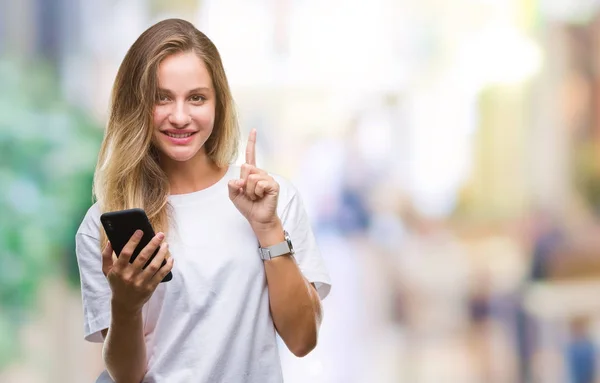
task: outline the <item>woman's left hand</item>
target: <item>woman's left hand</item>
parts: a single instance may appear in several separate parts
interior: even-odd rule
[[[254,231],[261,230],[267,230],[277,225],[279,221],[277,214],[277,207],[279,192],[279,184],[265,171],[256,167],[255,153],[256,135],[256,131],[254,128],[250,134],[247,145],[246,152],[246,163],[242,164],[240,178],[236,180],[230,180],[228,184],[230,199],[243,216],[248,220]]]

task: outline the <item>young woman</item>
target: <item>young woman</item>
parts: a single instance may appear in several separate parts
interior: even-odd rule
[[[258,168],[255,163],[256,131],[250,132],[246,151],[246,163],[240,167],[231,164],[237,151],[238,128],[230,90],[219,54],[212,42],[189,22],[172,19],[157,23],[142,34],[125,55],[114,84],[110,115],[95,174],[94,193],[97,201],[89,210],[76,235],[77,255],[81,278],[86,340],[104,343],[103,354],[106,370],[97,381],[104,382],[255,382],[266,383],[283,381],[276,341],[276,331],[292,353],[301,358],[315,347],[322,315],[320,302],[329,292],[330,282],[298,192],[287,180]],[[145,209],[157,234],[134,262],[128,262],[141,234],[135,233],[117,259],[100,225],[99,218],[102,213],[135,207]],[[148,268],[141,267],[158,247],[159,252]],[[170,270],[174,274],[171,282],[159,283]]]

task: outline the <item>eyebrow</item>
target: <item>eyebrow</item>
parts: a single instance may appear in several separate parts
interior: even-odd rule
[[[212,91],[212,89],[208,87],[198,87],[189,91],[188,94],[190,94],[200,92],[208,92]],[[161,88],[158,89],[159,93],[172,94],[173,92],[167,89]]]
[[[211,90],[212,89],[206,86],[200,86],[196,88],[190,90],[189,93],[206,91],[209,90]],[[161,92],[170,93],[172,93],[172,91],[168,89],[162,88],[158,88]]]

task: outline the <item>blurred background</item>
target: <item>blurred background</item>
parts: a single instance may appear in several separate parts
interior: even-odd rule
[[[221,53],[237,105],[244,139],[252,127],[258,129],[258,166],[290,178],[301,191],[334,284],[330,295],[324,302],[325,317],[317,349],[301,360],[280,347],[286,382],[456,382],[460,383],[599,382],[600,308],[600,118],[600,0],[96,0],[0,0],[0,383],[93,382],[102,369],[101,346],[84,342],[78,271],[74,251],[74,234],[91,202],[91,179],[106,120],[110,89],[119,65],[130,45],[144,29],[163,18],[178,17],[191,21],[214,41]]]

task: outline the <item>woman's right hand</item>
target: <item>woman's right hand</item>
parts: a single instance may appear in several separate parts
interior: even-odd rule
[[[162,280],[172,269],[174,261],[172,257],[168,257],[166,264],[160,267],[167,254],[167,243],[163,243],[164,233],[158,233],[140,253],[132,263],[130,263],[131,256],[139,243],[143,234],[141,230],[137,230],[124,247],[118,258],[113,256],[113,251],[110,241],[102,252],[102,270],[108,280],[112,293],[112,305],[122,311],[134,313],[140,311]],[[161,248],[150,264],[144,270],[144,266],[158,247]]]

